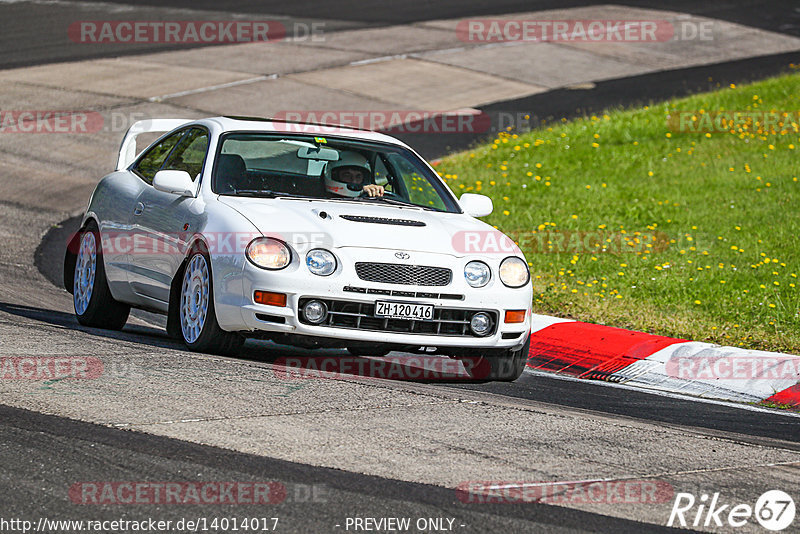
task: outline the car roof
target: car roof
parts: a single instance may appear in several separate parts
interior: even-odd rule
[[[342,125],[302,122],[271,118],[228,116],[220,116],[197,121],[201,123],[207,121],[217,123],[224,132],[237,131],[270,132],[303,135],[308,135],[338,137],[381,142],[406,147],[406,144],[395,138],[379,132]]]

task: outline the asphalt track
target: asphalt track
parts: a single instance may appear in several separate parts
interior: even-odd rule
[[[162,521],[185,518],[242,517],[279,517],[277,532],[329,532],[343,529],[347,517],[441,517],[453,519],[458,532],[610,532],[629,533],[670,531],[674,530],[570,509],[534,503],[524,505],[487,503],[477,507],[461,503],[452,489],[318,468],[140,433],[117,430],[0,405],[0,462],[4,472],[0,484],[2,515],[37,522],[45,509],[47,518],[65,520],[90,517],[94,520],[142,520],[150,517]],[[246,506],[216,505],[173,505],[154,510],[146,505],[130,505],[121,511],[119,505],[97,504],[77,504],[64,498],[65,490],[78,481],[108,480],[115,477],[127,480],[183,480],[188,474],[194,480],[213,482],[221,481],[278,482],[286,488],[286,500],[280,504],[258,506],[251,514]],[[32,466],[48,466],[45,473]]]
[[[0,461],[4,467],[0,482],[0,515],[38,519],[44,510],[54,518],[116,519],[122,516],[136,518],[157,515],[159,519],[232,514],[241,515],[241,509],[202,507],[121,508],[112,506],[78,506],[66,499],[66,489],[77,480],[278,480],[289,488],[324,485],[327,498],[313,502],[289,502],[274,509],[290,532],[332,531],[347,516],[454,517],[465,527],[459,531],[637,532],[665,530],[660,527],[574,509],[537,504],[466,507],[459,503],[452,489],[337,470],[242,453],[166,437],[122,430],[0,405]],[[437,386],[441,389],[460,391],[475,403],[485,399],[529,406],[558,406],[591,416],[605,414],[618,420],[654,423],[682,432],[762,447],[800,450],[800,419],[783,415],[552,378],[527,373],[515,383],[474,386]],[[486,113],[532,111],[541,118],[566,116],[689,93],[727,83],[762,77],[783,69],[791,57],[772,57],[600,83],[593,89],[577,91],[561,90],[485,107]],[[501,1],[488,4],[479,1],[427,3],[341,2],[227,2],[225,12],[262,13],[298,18],[321,18],[335,21],[336,27],[375,26],[440,18],[564,7],[586,3]],[[670,4],[670,9],[699,13],[800,36],[796,3],[727,2],[721,7],[681,1]],[[10,31],[0,38],[1,68],[121,53],[117,50],[91,50],[23,39],[9,49]],[[47,279],[58,285],[63,245],[76,220],[72,219],[47,233],[36,253],[36,267]],[[159,330],[138,324],[117,333],[94,331],[89,334],[146,348],[179,348]],[[78,329],[73,316],[42,305],[21,306],[0,303],[0,312],[59,328]],[[74,9],[69,4],[2,3],[0,11],[14,9],[17,32],[54,22],[52,7]],[[475,137],[451,138],[441,147],[425,137],[407,139],[429,157],[474,143]],[[268,364],[283,350],[276,346],[250,342],[240,358]],[[219,10],[219,2],[153,2],[159,8]],[[410,391],[436,389],[435,385],[397,384]],[[619,2],[639,6],[664,7],[659,2]],[[159,318],[139,313],[138,318],[157,324]],[[111,2],[97,3],[97,9],[108,11]],[[91,9],[94,2],[82,2],[80,10]]]
[[[609,3],[580,0],[465,0],[386,2],[382,0],[355,0],[320,2],[314,0],[294,1],[274,0],[255,2],[244,0],[220,2],[212,0],[91,0],[80,2],[42,1],[0,1],[0,19],[7,21],[0,36],[0,69],[55,62],[126,55],[188,47],[172,47],[161,44],[79,44],[71,42],[66,36],[65,27],[74,21],[131,19],[140,20],[182,20],[187,17],[203,20],[223,20],[250,15],[286,22],[324,20],[326,32],[359,27],[377,27],[456,17],[474,17]],[[644,8],[665,9],[715,18],[789,35],[800,36],[800,9],[793,0],[736,0],[721,2],[698,2],[694,0],[675,0],[667,3],[656,0],[624,0],[610,3]]]

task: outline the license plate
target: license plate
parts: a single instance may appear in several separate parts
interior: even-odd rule
[[[433,320],[434,306],[410,303],[382,301],[377,301],[375,307],[375,316],[411,320]]]

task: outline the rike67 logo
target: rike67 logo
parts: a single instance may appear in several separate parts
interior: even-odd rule
[[[746,503],[729,503],[720,498],[720,493],[702,494],[699,499],[690,493],[677,493],[667,525],[671,527],[702,527],[706,528],[741,527],[753,519],[764,528],[770,531],[783,531],[793,524],[796,512],[795,503],[791,496],[781,490],[770,490],[761,495],[756,501],[754,507]]]

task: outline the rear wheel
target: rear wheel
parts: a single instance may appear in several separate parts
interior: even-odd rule
[[[238,352],[244,342],[244,338],[239,334],[225,331],[221,329],[217,321],[214,305],[213,288],[209,258],[204,250],[197,248],[191,254],[186,265],[182,279],[178,311],[182,338],[187,346],[194,351],[218,354],[232,355]]]
[[[114,300],[109,289],[105,273],[100,236],[97,226],[94,222],[90,222],[84,229],[79,238],[79,248],[76,256],[73,274],[73,303],[76,316],[80,324],[85,326],[116,330],[120,330],[125,324],[129,315],[130,307]]]

